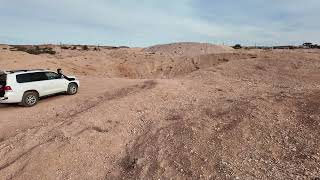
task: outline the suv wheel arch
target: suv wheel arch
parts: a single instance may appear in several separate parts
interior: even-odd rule
[[[34,90],[27,90],[29,91],[25,91],[23,95],[21,103],[20,103],[22,106],[29,107],[36,105],[39,99],[39,95],[38,91]]]
[[[67,94],[69,95],[73,95],[77,93],[78,92],[78,88],[79,86],[76,82],[72,82],[68,84]]]

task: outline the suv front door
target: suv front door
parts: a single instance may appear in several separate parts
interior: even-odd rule
[[[66,83],[66,79],[65,79],[58,74],[53,72],[47,72],[45,73],[47,78],[51,85],[50,84],[51,91],[52,89],[52,94],[63,92],[65,92],[67,90],[67,86],[68,84]]]

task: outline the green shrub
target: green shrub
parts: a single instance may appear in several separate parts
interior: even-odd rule
[[[241,49],[243,47],[239,44],[235,44],[237,45],[233,46],[234,49]]]

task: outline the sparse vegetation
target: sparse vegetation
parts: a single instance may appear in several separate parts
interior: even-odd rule
[[[89,50],[96,51],[100,51],[101,49],[101,48],[109,50],[122,49],[128,49],[131,47],[125,46],[118,46],[120,47],[112,46],[102,46],[100,49],[100,46],[96,46],[80,45],[63,45],[59,47],[64,50],[78,50],[91,51]],[[35,47],[36,49],[38,48],[36,47]]]
[[[65,49],[66,50],[71,49],[71,47],[65,46],[61,46],[61,49]]]
[[[243,47],[239,44],[235,44],[237,45],[233,46],[234,49],[241,49]]]
[[[12,46],[11,46],[10,50],[13,51],[20,51],[35,55],[45,54],[49,54],[53,55],[56,54],[56,50],[55,52],[51,47],[46,47],[32,46],[16,45]]]
[[[119,48],[127,49],[131,47],[125,46],[119,46]]]
[[[82,50],[88,51],[89,49],[90,48],[86,45],[84,45],[83,47],[82,45]]]

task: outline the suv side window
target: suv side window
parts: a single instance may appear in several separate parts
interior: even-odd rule
[[[6,81],[7,77],[6,74],[0,74],[0,85],[5,86],[6,84],[6,83],[7,79]]]
[[[48,78],[44,72],[35,72],[37,73],[32,73],[20,74],[16,76],[17,82],[19,83],[23,83],[32,82],[39,81],[48,80]]]
[[[59,74],[52,72],[47,72],[45,73],[49,81],[50,80],[57,79],[61,79],[61,76]]]

